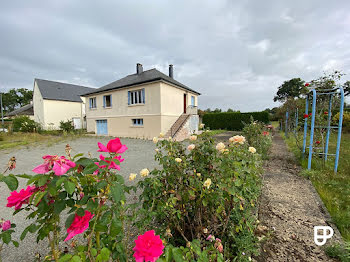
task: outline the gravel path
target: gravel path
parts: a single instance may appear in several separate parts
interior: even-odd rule
[[[42,145],[24,148],[17,148],[13,150],[0,151],[0,167],[1,173],[5,168],[10,157],[15,156],[17,160],[17,166],[13,173],[18,174],[26,173],[30,174],[34,174],[31,170],[36,166],[43,163],[42,156],[48,154],[65,155],[65,146],[68,142],[72,148],[72,155],[79,153],[85,153],[86,157],[89,151],[93,157],[98,157],[101,152],[97,152],[97,142],[101,142],[105,144],[109,141],[110,137],[94,137],[84,137],[71,141],[64,141],[49,147]],[[121,139],[123,144],[127,145],[129,149],[122,156],[126,159],[121,165],[121,171],[119,172],[127,181],[130,173],[139,173],[140,169],[147,168],[151,170],[158,165],[154,160],[154,152],[155,146],[152,141],[137,139],[126,139]],[[29,233],[22,243],[20,242],[20,248],[15,248],[12,244],[9,246],[5,246],[2,252],[3,262],[26,261],[34,261],[34,257],[36,253],[47,254],[47,242],[41,242],[37,244],[34,236]],[[12,235],[15,239],[19,239],[20,234],[29,223],[25,218],[26,216],[25,212],[21,212],[14,217],[12,216],[13,208],[6,208],[7,198],[10,192],[5,184],[0,183],[0,218],[8,219],[17,224],[16,233]],[[26,183],[26,179],[20,179],[19,189],[25,187]]]
[[[337,241],[341,241],[341,236],[335,225],[331,222],[331,218],[310,181],[298,175],[300,168],[295,162],[293,155],[289,152],[282,138],[277,134],[273,140],[273,145],[270,156],[270,160],[265,163],[265,173],[263,179],[263,186],[261,200],[259,210],[259,220],[272,232],[271,239],[266,242],[262,247],[262,253],[257,260],[262,262],[269,261],[334,261],[325,254],[323,248],[321,248],[314,243],[313,234],[314,226],[331,226],[334,230],[334,235],[331,240],[327,240],[327,244]]]

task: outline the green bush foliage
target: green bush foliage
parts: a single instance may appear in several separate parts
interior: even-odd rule
[[[227,147],[222,143],[216,145],[213,138],[205,132],[199,137],[192,137],[192,144],[187,148],[183,143],[166,140],[159,141],[156,159],[162,168],[153,170],[148,177],[138,183],[143,190],[140,199],[143,203],[143,214],[141,218],[142,223],[147,226],[155,222],[162,232],[166,232],[167,241],[174,246],[190,246],[189,242],[198,241],[199,250],[206,250],[207,257],[213,256],[212,261],[220,261],[215,250],[209,253],[208,248],[212,243],[206,239],[210,235],[219,238],[224,248],[223,253],[224,261],[248,261],[249,257],[257,252],[257,239],[254,234],[256,224],[255,207],[260,191],[260,184],[261,160],[260,155],[250,152],[248,144],[230,143]]]
[[[39,123],[37,123],[33,120],[32,120],[27,116],[17,116],[17,117],[13,119],[12,126],[14,132],[36,132],[40,131],[41,128]]]
[[[272,130],[272,126],[268,126],[271,128],[267,128],[264,123],[256,121],[255,122],[252,118],[250,123],[245,125],[243,132],[249,144],[250,145],[256,148],[257,152],[258,152],[262,155],[263,159],[267,159],[268,157],[268,152],[272,144],[272,139],[271,134]]]
[[[243,113],[236,112],[230,113],[231,112],[217,113],[208,113],[203,116],[203,123],[211,129],[224,129],[234,131],[238,131],[244,129],[244,123],[249,122],[251,117],[253,117],[253,119],[267,124],[269,121],[269,113],[265,111],[259,112]]]
[[[343,114],[342,130],[345,132],[350,132],[350,112],[346,112],[346,110]],[[340,112],[339,114],[339,112],[335,115],[334,115],[333,119],[332,119],[335,125],[338,125],[339,121]]]
[[[72,120],[68,120],[66,121],[60,121],[60,129],[64,131],[69,132],[74,131],[74,127],[73,122]]]

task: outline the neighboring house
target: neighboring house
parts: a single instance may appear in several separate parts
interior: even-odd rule
[[[10,112],[5,115],[6,117],[11,118],[18,116],[23,116],[23,115],[27,116],[31,119],[34,120],[34,113],[32,101],[31,100],[30,104],[26,105],[14,110],[15,111]]]
[[[33,103],[34,109],[34,120],[42,125],[43,128],[47,130],[54,129],[59,129],[60,123],[62,121],[72,120],[76,129],[85,128],[85,98],[80,96],[83,94],[95,90],[94,88],[58,82],[39,79],[35,79],[34,82]]]
[[[173,78],[173,66],[169,65],[169,76],[162,73],[154,68],[143,72],[142,64],[137,64],[136,69],[136,74],[129,75],[121,79],[104,86],[84,95],[88,99],[86,106],[87,131],[92,131],[99,135],[145,138],[149,139],[159,135],[161,132],[178,140],[181,140],[198,131],[198,117],[197,113],[198,97],[199,93],[180,83]]]

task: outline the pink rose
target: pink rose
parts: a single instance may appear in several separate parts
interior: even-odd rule
[[[93,217],[94,215],[90,213],[90,212],[86,210],[85,213],[85,215],[81,217],[76,214],[75,213],[75,217],[72,223],[68,229],[67,230],[68,235],[64,241],[67,241],[74,237],[75,235],[83,233],[89,226],[89,222]]]
[[[11,228],[11,224],[10,220],[6,220],[8,221],[4,221],[2,224],[2,231],[6,231]]]
[[[113,161],[106,160],[104,156],[101,153],[100,158],[100,160],[107,162],[108,164],[108,169],[115,169],[120,170],[120,166],[118,165]],[[114,156],[113,159],[116,159],[120,161],[118,162],[122,162],[126,159],[122,159],[121,156]],[[107,165],[99,165],[99,162],[95,162],[95,163],[98,167],[103,169],[103,168],[107,167]]]
[[[141,262],[145,261],[145,262],[149,261],[153,262],[155,261],[162,255],[164,247],[162,240],[161,240],[159,235],[156,236],[154,230],[150,230],[139,236],[138,237],[135,241],[135,247],[132,249],[135,251],[134,255],[136,262]]]
[[[35,186],[29,186],[25,189],[21,189],[20,192],[15,191],[11,192],[9,197],[7,199],[8,202],[6,206],[8,207],[12,207],[15,206],[15,210],[16,210],[20,209],[23,204],[28,204],[29,199],[34,192],[35,188],[36,190]]]
[[[107,146],[104,146],[102,143],[98,142],[98,146],[99,148],[98,152],[106,152],[120,154],[124,152],[128,149],[126,145],[122,145],[120,139],[118,138],[117,138],[110,140],[107,144]]]
[[[75,167],[76,165],[75,163],[67,159],[63,156],[59,157],[56,155],[45,155],[44,157],[43,155],[44,163],[34,168],[32,171],[38,174],[43,174],[47,173],[52,170],[53,172],[54,170],[55,175],[60,176],[64,174],[71,168]]]

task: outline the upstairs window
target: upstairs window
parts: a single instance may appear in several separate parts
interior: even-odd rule
[[[132,125],[135,126],[143,126],[143,119],[132,119]]]
[[[96,99],[96,97],[92,97],[94,98],[89,98],[89,108],[92,109],[97,108]]]
[[[191,106],[195,106],[195,97],[193,96],[191,96]]]
[[[105,95],[107,96],[103,96],[103,104],[104,108],[107,108],[112,107],[112,96],[110,95]]]
[[[139,89],[141,90],[129,91],[128,92],[128,105],[143,104],[145,104],[145,89]]]

